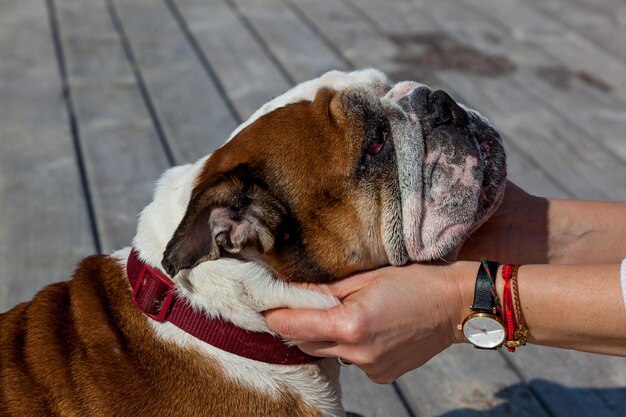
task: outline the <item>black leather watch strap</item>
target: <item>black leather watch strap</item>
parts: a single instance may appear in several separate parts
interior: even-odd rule
[[[492,291],[490,278],[489,277],[482,262],[481,263],[477,275],[475,287],[474,298],[473,304],[471,310],[478,312],[485,312],[492,313],[496,305],[494,295]],[[499,262],[489,261],[485,261],[488,267],[494,282],[493,282],[494,287],[499,265]]]

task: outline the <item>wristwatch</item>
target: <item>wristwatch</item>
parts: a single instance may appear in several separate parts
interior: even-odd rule
[[[493,280],[493,286],[483,262],[481,262],[478,272],[476,280],[473,305],[471,307],[472,313],[467,316],[461,325],[461,329],[466,340],[476,348],[483,349],[499,349],[505,341],[506,333],[500,318],[496,313],[495,279],[496,279],[499,263],[490,261],[486,261],[487,266]]]

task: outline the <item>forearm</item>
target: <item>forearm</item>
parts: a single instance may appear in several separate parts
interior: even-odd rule
[[[549,238],[547,262],[558,264],[599,264],[620,262],[626,255],[626,203],[583,201],[556,199],[548,199],[548,234]]]
[[[626,203],[585,201],[558,199],[549,199],[531,196],[512,183],[508,183],[504,199],[497,213],[469,238],[459,254],[459,259],[470,260],[478,260],[483,256],[490,259],[523,264],[588,264],[615,263],[626,257]]]
[[[523,315],[530,332],[529,343],[607,354],[626,356],[626,311],[623,301],[620,283],[620,264],[608,265],[525,265],[520,267],[518,275],[519,295]],[[477,263],[458,262],[455,267],[462,307],[459,312],[459,319],[464,318],[469,312],[469,307],[472,303]],[[500,270],[497,282],[497,292],[502,300],[503,283]],[[454,340],[463,341],[462,335],[458,331]]]

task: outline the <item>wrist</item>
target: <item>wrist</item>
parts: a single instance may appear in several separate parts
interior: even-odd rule
[[[451,312],[450,326],[452,333],[452,343],[466,343],[467,341],[459,327],[460,325],[471,312],[471,308],[473,303],[476,283],[476,276],[481,263],[477,262],[467,262],[461,261],[451,265],[452,273],[452,279],[455,283],[456,301],[453,301]],[[496,287],[496,292],[501,300],[503,294],[504,286],[501,273],[502,265],[500,265],[497,272]]]
[[[492,260],[520,263],[537,263],[544,262],[546,258],[548,225],[548,199],[529,194],[511,182],[507,182],[504,197],[496,213],[470,237],[459,253],[459,259],[470,260],[479,260],[483,255]],[[518,251],[519,246],[526,248],[523,252]]]
[[[454,282],[454,290],[450,300],[450,319],[449,326],[451,334],[451,343],[465,343],[467,342],[463,335],[462,331],[459,331],[458,327],[469,313],[473,300],[473,296],[476,280],[476,274],[480,265],[479,262],[472,262],[460,261],[450,265],[451,277],[451,281]]]
[[[585,201],[558,199],[549,199],[548,222],[547,263],[562,264],[597,264],[604,263],[608,264],[621,261],[626,249],[626,240],[622,238],[626,232],[626,223],[624,215],[626,211],[626,203]]]

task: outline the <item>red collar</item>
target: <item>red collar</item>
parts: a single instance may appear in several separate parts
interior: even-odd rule
[[[167,321],[199,339],[213,346],[236,355],[255,360],[272,364],[289,365],[309,364],[320,359],[306,354],[296,347],[287,345],[280,339],[268,333],[249,331],[217,318],[211,317],[192,309],[188,302],[175,294],[173,281],[160,271],[148,265],[139,259],[137,252],[133,247],[129,256],[127,264],[127,273],[133,291],[132,300],[136,307],[146,315],[159,322]]]

